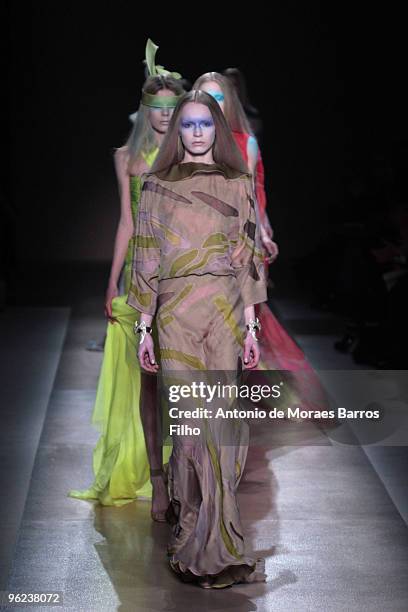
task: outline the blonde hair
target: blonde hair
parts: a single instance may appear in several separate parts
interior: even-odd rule
[[[217,72],[207,72],[199,77],[194,84],[193,89],[200,89],[204,83],[214,81],[219,85],[224,95],[225,100],[224,105],[224,114],[231,130],[237,132],[249,134],[252,134],[252,130],[241,103],[234,87],[226,77]]]
[[[151,153],[157,146],[156,136],[149,119],[149,108],[141,103],[139,107],[133,127],[124,146],[119,149],[127,153],[127,169],[130,174],[135,163],[139,160],[142,153],[147,154]],[[165,89],[171,90],[175,95],[179,95],[183,94],[184,90],[179,80],[166,76],[149,76],[143,86],[143,91],[154,95],[159,91]]]
[[[151,169],[151,173],[157,173],[181,162],[184,156],[184,149],[179,132],[182,112],[185,105],[190,102],[203,104],[210,110],[215,126],[216,135],[212,153],[215,162],[219,164],[223,164],[242,173],[248,173],[248,169],[242,157],[229,128],[223,113],[217,101],[209,94],[200,90],[193,90],[184,94],[180,99],[175,109],[170,122],[167,133],[164,139],[158,155]]]

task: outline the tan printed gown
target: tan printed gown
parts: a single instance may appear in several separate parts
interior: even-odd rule
[[[240,368],[245,329],[244,310],[245,306],[267,301],[266,286],[250,176],[218,164],[183,163],[156,174],[145,174],[140,204],[135,226],[135,245],[131,286],[127,302],[139,311],[156,316],[159,344],[154,350],[161,363],[161,373],[169,376],[171,381],[202,380],[215,371],[217,380],[231,380]],[[245,554],[242,531],[236,499],[236,490],[244,468],[248,443],[248,427],[246,422],[212,418],[188,423],[192,426],[199,425],[200,436],[173,435],[173,450],[169,467],[171,501],[178,517],[168,549],[172,567],[186,579],[206,576],[212,586],[219,587],[255,578],[256,561]],[[183,407],[197,408],[189,399]]]

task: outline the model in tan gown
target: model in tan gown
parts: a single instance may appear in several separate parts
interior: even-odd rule
[[[145,175],[136,227],[132,282],[127,302],[139,311],[157,317],[161,370],[165,380],[203,380],[216,373],[217,380],[231,381],[240,370],[245,328],[244,310],[246,306],[267,301],[266,286],[250,177],[224,165],[188,162],[175,165],[170,170]],[[242,530],[236,498],[236,491],[244,468],[248,445],[248,426],[243,420],[203,419],[198,423],[189,421],[190,426],[200,424],[200,436],[173,435],[173,449],[169,469],[170,496],[177,519],[168,549],[171,567],[186,580],[206,579],[209,587],[222,587],[242,581],[264,580],[260,562],[245,554]]]

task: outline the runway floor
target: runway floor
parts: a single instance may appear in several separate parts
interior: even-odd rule
[[[407,462],[405,448],[393,447],[371,456],[361,447],[334,443],[314,423],[281,422],[278,427],[254,425],[245,474],[239,490],[239,502],[248,548],[265,557],[268,580],[265,584],[241,585],[216,592],[181,583],[168,569],[165,553],[169,527],[151,522],[149,501],[138,501],[119,509],[102,507],[66,497],[70,488],[84,488],[92,482],[91,457],[98,433],[89,425],[102,354],[83,350],[90,338],[102,338],[105,326],[94,301],[84,301],[72,312],[64,308],[11,310],[0,317],[2,348],[3,417],[1,487],[2,590],[63,592],[64,610],[95,612],[115,610],[176,611],[314,611],[406,611],[408,604],[408,535],[402,491],[406,485],[391,467],[397,462],[406,475]],[[329,315],[316,314],[292,301],[277,304],[288,325],[316,368],[353,368],[350,357],[336,354],[331,347],[339,326]],[[27,319],[33,322],[31,335],[16,343],[22,326]]]

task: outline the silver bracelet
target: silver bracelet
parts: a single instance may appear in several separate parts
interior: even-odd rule
[[[140,337],[139,344],[143,343],[144,339],[145,339],[146,333],[152,333],[152,327],[148,326],[147,326],[145,321],[141,321],[139,325],[137,321],[135,321],[134,328],[134,332],[135,334],[140,333]]]
[[[246,328],[256,342],[258,339],[255,332],[257,331],[261,331],[261,326],[260,322],[258,318],[254,319],[256,320],[251,319],[246,326]]]

